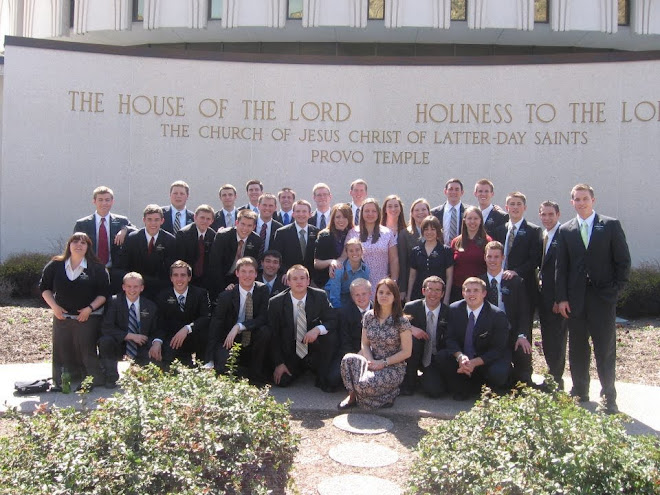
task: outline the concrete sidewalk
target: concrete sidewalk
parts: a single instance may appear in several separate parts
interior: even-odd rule
[[[22,412],[29,413],[43,402],[60,407],[73,406],[80,409],[81,397],[77,394],[45,393],[39,395],[21,396],[14,395],[14,382],[51,377],[51,363],[37,363],[35,364],[16,364],[0,365],[0,412],[4,412],[11,406]],[[631,418],[631,422],[626,425],[628,432],[635,434],[655,434],[660,436],[660,387],[655,387],[617,382],[618,404],[621,411]],[[270,392],[280,403],[290,399],[292,412],[301,411],[322,411],[335,414],[338,402],[346,396],[345,392],[328,394],[313,386],[313,378],[309,374],[288,388],[273,387]],[[410,397],[399,397],[391,409],[379,410],[378,414],[387,416],[391,414],[417,416],[429,416],[450,419],[460,412],[469,410],[474,405],[472,401],[457,402],[450,398],[430,399],[418,393]],[[590,401],[582,405],[593,412],[597,406],[600,388],[599,381],[591,380]],[[97,398],[110,396],[121,389],[109,390],[102,387],[93,390],[88,396],[87,403],[92,405]],[[128,363],[120,362],[120,374],[127,368]],[[570,378],[565,377],[566,389],[570,389],[571,383]]]

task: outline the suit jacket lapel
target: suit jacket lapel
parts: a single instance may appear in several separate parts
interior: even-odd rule
[[[603,229],[603,225],[600,220],[598,214],[595,214],[588,245],[586,251],[589,252],[592,246],[596,241],[596,245],[600,242],[599,239],[602,234]]]

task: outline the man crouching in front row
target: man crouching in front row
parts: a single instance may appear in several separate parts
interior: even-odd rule
[[[310,277],[307,268],[301,265],[293,265],[286,273],[289,288],[271,299],[268,310],[268,320],[272,335],[271,355],[274,366],[273,379],[276,385],[286,387],[308,369],[312,370],[316,375],[316,386],[327,392],[334,391],[328,382],[329,367],[337,343],[336,326],[336,316],[330,304],[325,291],[309,287]]]
[[[267,325],[267,313],[270,294],[266,285],[256,281],[258,265],[253,257],[242,257],[236,263],[235,274],[238,280],[231,290],[225,290],[218,297],[216,306],[210,323],[208,348],[206,357],[207,367],[213,366],[218,373],[227,373],[226,366],[230,351],[235,342],[241,343],[241,348],[237,363],[239,376],[243,374],[243,369],[247,367],[247,376],[254,384],[261,384],[267,381],[264,374],[266,351],[270,342],[270,331]]]

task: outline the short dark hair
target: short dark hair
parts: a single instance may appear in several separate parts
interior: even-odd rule
[[[545,207],[550,207],[554,208],[555,211],[558,215],[560,212],[560,208],[558,203],[551,200],[546,200],[541,203],[539,207],[539,213]]]
[[[249,187],[249,186],[257,184],[260,188],[262,192],[263,190],[263,185],[261,181],[257,179],[250,179],[246,184],[246,191],[248,191]]]
[[[281,264],[282,258],[282,254],[278,251],[273,249],[269,249],[263,253],[263,255],[262,259],[264,259],[267,257],[271,257],[276,258]]]
[[[451,183],[458,183],[460,186],[461,191],[465,190],[463,184],[461,180],[457,178],[450,178],[450,179],[446,181],[444,189],[446,190]]]

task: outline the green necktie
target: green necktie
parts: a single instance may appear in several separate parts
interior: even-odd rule
[[[580,229],[580,231],[583,243],[586,249],[588,247],[589,241],[588,230],[588,226],[586,222],[582,222]]]

